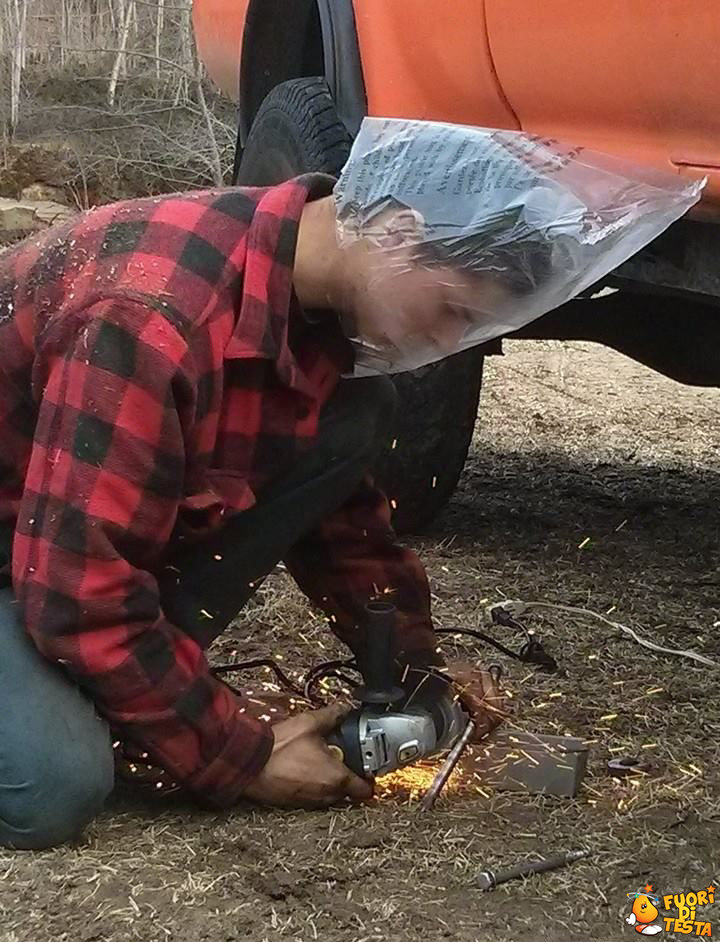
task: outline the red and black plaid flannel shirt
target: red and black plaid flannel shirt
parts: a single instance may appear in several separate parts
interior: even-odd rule
[[[343,364],[318,342],[289,344],[288,323],[300,311],[292,287],[292,270],[299,218],[306,200],[329,194],[333,182],[325,176],[307,176],[271,189],[229,189],[132,201],[101,207],[4,254],[0,264],[0,521],[15,526],[12,579],[30,636],[45,657],[65,665],[113,726],[145,749],[178,781],[216,805],[230,805],[269,757],[273,736],[266,723],[248,717],[236,696],[212,676],[202,648],[163,616],[154,571],[187,509],[216,518],[246,510],[275,470],[263,440],[284,441],[286,454],[313,443],[320,410],[336,386]],[[367,481],[347,505],[322,523],[317,538],[326,550],[309,567],[297,553],[286,562],[302,589],[331,616],[341,638],[353,637],[352,607],[390,586],[401,610],[402,646],[409,652],[434,649],[426,576],[415,555],[394,543],[386,498]]]

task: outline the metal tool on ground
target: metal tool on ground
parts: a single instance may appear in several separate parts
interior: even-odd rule
[[[500,885],[515,879],[519,879],[536,874],[562,868],[582,859],[589,857],[592,853],[587,850],[577,850],[545,858],[539,861],[531,862],[525,862],[504,870],[496,871],[488,869],[481,871],[476,880],[476,884],[482,891],[489,891]]]
[[[408,669],[400,677],[394,656],[396,609],[390,602],[370,602],[366,607],[364,654],[357,665],[364,681],[353,692],[362,705],[349,713],[338,730],[328,737],[328,744],[351,770],[362,777],[373,777],[385,774],[451,747],[466,729],[468,717],[461,705],[453,696],[447,680],[425,671]],[[437,693],[437,684],[444,684],[448,693]]]

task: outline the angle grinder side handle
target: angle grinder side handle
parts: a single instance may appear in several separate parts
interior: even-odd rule
[[[341,725],[328,736],[326,741],[331,752],[355,774],[363,778],[367,777],[365,773],[362,752],[360,744],[359,725],[361,710],[354,708],[344,719]]]

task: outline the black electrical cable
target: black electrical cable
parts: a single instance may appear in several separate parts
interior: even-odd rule
[[[316,701],[322,700],[319,696],[313,692],[313,689],[320,680],[331,677],[342,681],[345,685],[350,687],[351,689],[357,686],[358,682],[357,678],[353,678],[337,670],[330,669],[317,675],[315,679],[305,686],[307,700]]]
[[[519,652],[514,651],[492,637],[476,629],[454,628],[436,629],[436,635],[446,635],[451,634],[468,636],[486,643],[507,656],[522,662],[534,664],[550,672],[555,672],[558,668],[556,660],[545,649],[540,641],[536,639],[519,623],[514,623],[512,627],[519,627],[525,634],[526,640]]]
[[[357,671],[357,665],[355,659],[340,659],[326,662],[309,669],[304,679],[303,686],[303,694],[305,698],[311,700],[316,699],[313,693],[314,686],[327,676],[333,676],[352,686],[358,682],[342,673],[343,669],[349,669]]]
[[[278,681],[290,691],[301,697],[305,695],[302,688],[294,683],[284,671],[279,666],[276,661],[270,658],[259,658],[253,660],[234,662],[211,667],[212,673],[219,677],[224,674],[261,667],[267,667],[273,671]],[[230,686],[225,680],[226,686]]]
[[[236,694],[243,695],[242,691],[225,680],[222,675],[264,667],[272,670],[276,678],[285,689],[299,697],[316,702],[319,698],[312,690],[320,680],[327,676],[334,676],[352,687],[357,681],[342,672],[342,669],[358,670],[354,659],[340,659],[321,663],[309,669],[302,681],[294,683],[272,658],[258,658],[253,660],[232,662],[211,667],[211,672]]]
[[[317,703],[320,699],[314,691],[315,686],[325,677],[333,677],[352,687],[357,682],[343,671],[347,670],[358,671],[356,659],[340,659],[324,662],[309,669],[301,682],[294,683],[272,658],[259,658],[253,660],[233,662],[211,667],[212,673],[222,679],[221,675],[256,668],[265,667],[271,669],[282,686],[297,696]],[[518,653],[486,633],[475,629],[459,628],[446,628],[436,629],[437,636],[450,635],[466,636],[490,645],[506,656],[525,663],[532,663],[548,671],[557,671],[557,664],[554,658],[546,652],[540,641],[534,639],[520,623],[513,622],[512,626],[524,631],[527,640]],[[238,695],[242,695],[242,691],[223,680],[226,685]],[[429,673],[436,674],[430,668]],[[444,676],[438,672],[438,676]]]
[[[507,647],[500,642],[483,632],[474,629],[452,628],[445,628],[443,629],[436,629],[435,633],[439,636],[452,634],[468,636],[472,637],[476,640],[480,640],[492,646],[505,655],[514,659],[521,659],[518,653]]]

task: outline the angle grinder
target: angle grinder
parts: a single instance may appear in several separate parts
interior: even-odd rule
[[[466,728],[469,720],[468,715],[454,695],[452,686],[447,679],[422,669],[412,668],[401,669],[396,660],[396,607],[388,602],[374,601],[365,606],[365,643],[357,664],[364,682],[354,690],[354,697],[361,704],[349,713],[339,728],[328,737],[328,745],[355,774],[367,778],[384,775],[397,769],[451,748]]]

